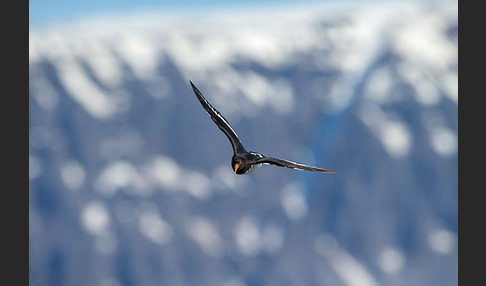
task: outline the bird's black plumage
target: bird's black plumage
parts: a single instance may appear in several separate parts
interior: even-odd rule
[[[205,98],[192,82],[190,80],[190,83],[198,99],[211,118],[219,128],[228,138],[232,146],[234,153],[232,160],[232,167],[235,173],[240,175],[248,173],[255,170],[263,164],[267,164],[301,170],[330,173],[338,173],[335,171],[331,170],[307,165],[296,162],[268,157],[256,152],[248,152],[243,146],[236,133],[232,128],[227,121]]]

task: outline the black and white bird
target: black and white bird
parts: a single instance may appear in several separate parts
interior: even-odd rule
[[[232,128],[227,121],[205,98],[192,82],[190,80],[190,83],[198,99],[211,118],[219,128],[228,138],[232,146],[234,153],[231,162],[231,164],[235,174],[242,175],[253,171],[263,164],[268,164],[300,170],[329,173],[338,173],[335,171],[331,170],[307,165],[296,162],[268,157],[256,152],[248,152],[243,146],[236,133]]]

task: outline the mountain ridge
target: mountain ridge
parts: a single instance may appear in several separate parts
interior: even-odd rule
[[[287,21],[290,13],[265,17],[263,10],[252,23],[245,23],[245,14],[231,23],[229,15],[192,19],[191,24],[159,26],[165,21],[134,16],[141,24],[113,19],[32,30],[29,34],[29,279],[32,285],[323,285],[457,285],[457,170],[457,101],[457,4],[437,5],[411,3],[387,6],[365,5],[336,12],[306,11]],[[191,79],[234,128],[247,148],[268,155],[338,170],[340,174],[322,175],[266,166],[246,176],[234,176],[230,167],[231,151],[228,141],[199,105],[188,83]]]

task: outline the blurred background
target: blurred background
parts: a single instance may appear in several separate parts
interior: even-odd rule
[[[344,1],[116,1],[29,1],[29,285],[98,285],[102,286],[167,285],[255,286],[260,285],[458,285],[458,1]],[[243,176],[234,175],[230,164],[232,150],[228,140],[207,115],[188,84],[191,79],[213,105],[228,119],[247,149],[271,156],[338,170],[340,174],[322,174],[268,166]]]

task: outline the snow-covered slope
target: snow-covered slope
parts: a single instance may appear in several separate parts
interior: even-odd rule
[[[29,48],[29,211],[29,272],[31,285],[416,285],[457,285],[458,105],[458,30],[457,3],[426,4],[414,3],[402,4],[321,5],[238,11],[231,10],[171,15],[155,11],[150,13],[112,16],[41,28],[31,28]],[[246,148],[268,155],[338,170],[340,174],[321,174],[267,166],[245,176],[234,176],[230,164],[232,151],[228,140],[210,120],[192,92],[188,80],[192,80],[237,131]]]

